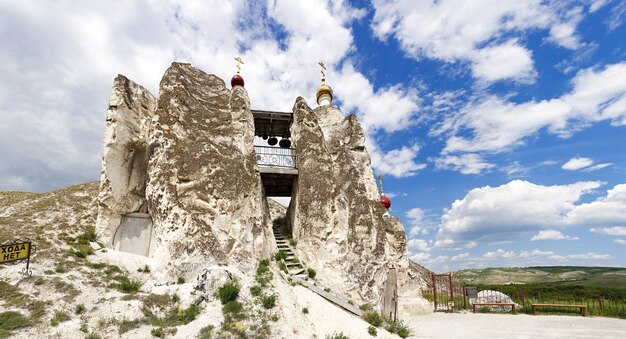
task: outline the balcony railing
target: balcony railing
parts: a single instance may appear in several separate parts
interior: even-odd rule
[[[277,167],[281,167],[296,168],[296,150],[292,148],[269,147],[265,146],[254,146],[256,154],[257,165]]]

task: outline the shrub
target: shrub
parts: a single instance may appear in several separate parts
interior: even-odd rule
[[[85,339],[101,339],[101,336],[99,334],[95,333],[91,333],[91,334],[85,337]]]
[[[297,240],[295,239],[290,239],[289,242],[290,245],[295,248],[297,245]]]
[[[261,286],[257,285],[250,287],[250,291],[251,295],[257,297],[261,295],[262,294],[262,290]]]
[[[399,327],[397,327],[396,333],[402,338],[407,338],[411,333],[408,327],[408,326],[403,325]]]
[[[78,314],[76,315],[82,314],[85,310],[85,306],[82,304],[77,304],[75,310],[75,314]]]
[[[372,336],[377,336],[377,328],[373,326],[369,326],[368,329],[368,333]]]
[[[56,327],[59,323],[71,320],[70,316],[66,311],[62,310],[55,310],[54,314],[51,320],[51,325]]]
[[[279,250],[279,251],[274,254],[274,259],[279,262],[282,260],[285,260],[287,257],[287,253]]]
[[[87,324],[83,323],[80,328],[79,330],[84,333],[87,333],[88,332],[88,328]]]
[[[409,336],[410,336],[411,333],[408,327],[409,326],[404,325],[401,321],[396,322],[390,321],[392,320],[387,319],[388,326],[386,326],[386,328],[389,332],[398,334],[401,338],[405,338]]]
[[[142,268],[137,269],[137,272],[144,273],[149,273],[151,272],[150,268],[147,264]]]
[[[220,301],[224,305],[230,301],[236,300],[239,295],[240,290],[240,286],[235,282],[228,282],[219,288],[217,292],[217,296]]]
[[[315,279],[316,275],[316,271],[315,270],[311,268],[307,268],[308,277],[312,279]]]
[[[177,280],[177,284],[184,284],[185,282],[185,281],[184,277],[178,277]]]
[[[203,327],[198,334],[197,338],[200,339],[211,339],[213,336],[214,329],[215,329],[213,325],[208,325],[210,326]]]
[[[124,293],[134,293],[138,292],[142,284],[140,281],[132,279],[132,280],[125,276],[120,276],[113,278],[120,283],[114,284],[111,286],[117,289],[121,292]]]
[[[325,339],[350,339],[349,337],[343,334],[343,332],[339,332],[339,333],[334,332],[332,335],[326,335]]]
[[[358,307],[363,311],[367,312],[373,310],[373,306],[371,304],[367,303],[363,304]]]
[[[274,307],[278,298],[279,297],[275,294],[271,294],[273,295],[266,295],[261,297],[261,302],[264,308],[266,309],[270,309]]]
[[[285,271],[283,272],[288,273],[288,271],[287,267],[283,262],[279,262],[279,266],[278,264],[280,270]]]
[[[376,312],[371,311],[366,313],[362,316],[363,319],[371,325],[378,327],[379,326],[383,323],[383,318]]]
[[[153,328],[151,331],[151,335],[155,337],[162,338],[163,338],[165,333],[164,334],[164,329],[161,327],[157,327],[159,328]]]
[[[76,237],[76,241],[81,244],[87,245],[90,242],[95,242],[96,240],[96,233],[95,226],[88,226],[83,233]]]
[[[129,331],[139,327],[145,322],[143,319],[136,319],[134,320],[124,320],[119,324],[118,333],[122,334]]]
[[[308,307],[307,309],[306,307],[302,309],[302,313],[307,314],[309,313]]]

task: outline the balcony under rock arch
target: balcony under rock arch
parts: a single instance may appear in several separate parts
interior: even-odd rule
[[[280,147],[279,144],[270,145],[266,142],[273,137],[282,140],[290,140],[291,136],[290,132],[290,128],[293,121],[293,114],[290,112],[280,112],[257,110],[251,110],[254,117],[255,131],[255,150],[257,163],[265,190],[266,196],[271,197],[291,197],[294,184],[298,174],[297,165],[297,150],[292,147]]]

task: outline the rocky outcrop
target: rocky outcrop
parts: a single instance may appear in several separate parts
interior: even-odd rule
[[[108,106],[104,139],[100,187],[98,199],[99,207],[97,222],[97,230],[100,240],[110,246],[113,242],[114,236],[123,216],[132,212],[147,212],[145,193],[148,160],[147,155],[148,134],[150,129],[150,122],[157,106],[157,100],[150,92],[122,75],[118,75],[114,81],[112,93]]]
[[[419,276],[406,257],[406,232],[398,219],[389,215],[380,202],[375,180],[370,164],[370,157],[366,150],[364,133],[356,117],[352,115],[344,117],[335,106],[323,106],[312,110],[302,98],[298,98],[293,109],[294,117],[291,133],[297,151],[298,183],[294,191],[288,213],[293,237],[298,240],[297,253],[309,266],[317,270],[320,281],[333,289],[367,301],[380,303],[390,267],[397,267],[397,282],[400,294],[409,288],[419,287],[423,282],[410,278]]]
[[[230,91],[220,78],[205,73],[188,64],[173,63],[162,78],[158,106],[149,136],[147,200],[150,214],[154,224],[155,244],[154,257],[163,263],[169,263],[169,270],[187,271],[213,264],[251,265],[260,258],[269,256],[275,247],[271,232],[269,212],[257,166],[253,144],[254,122],[245,88],[237,86]]]

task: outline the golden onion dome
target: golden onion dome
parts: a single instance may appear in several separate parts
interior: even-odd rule
[[[332,102],[333,95],[332,88],[325,83],[321,83],[323,84],[317,89],[316,95],[316,99],[319,105],[319,103],[320,97],[324,94],[328,94],[330,97]]]

